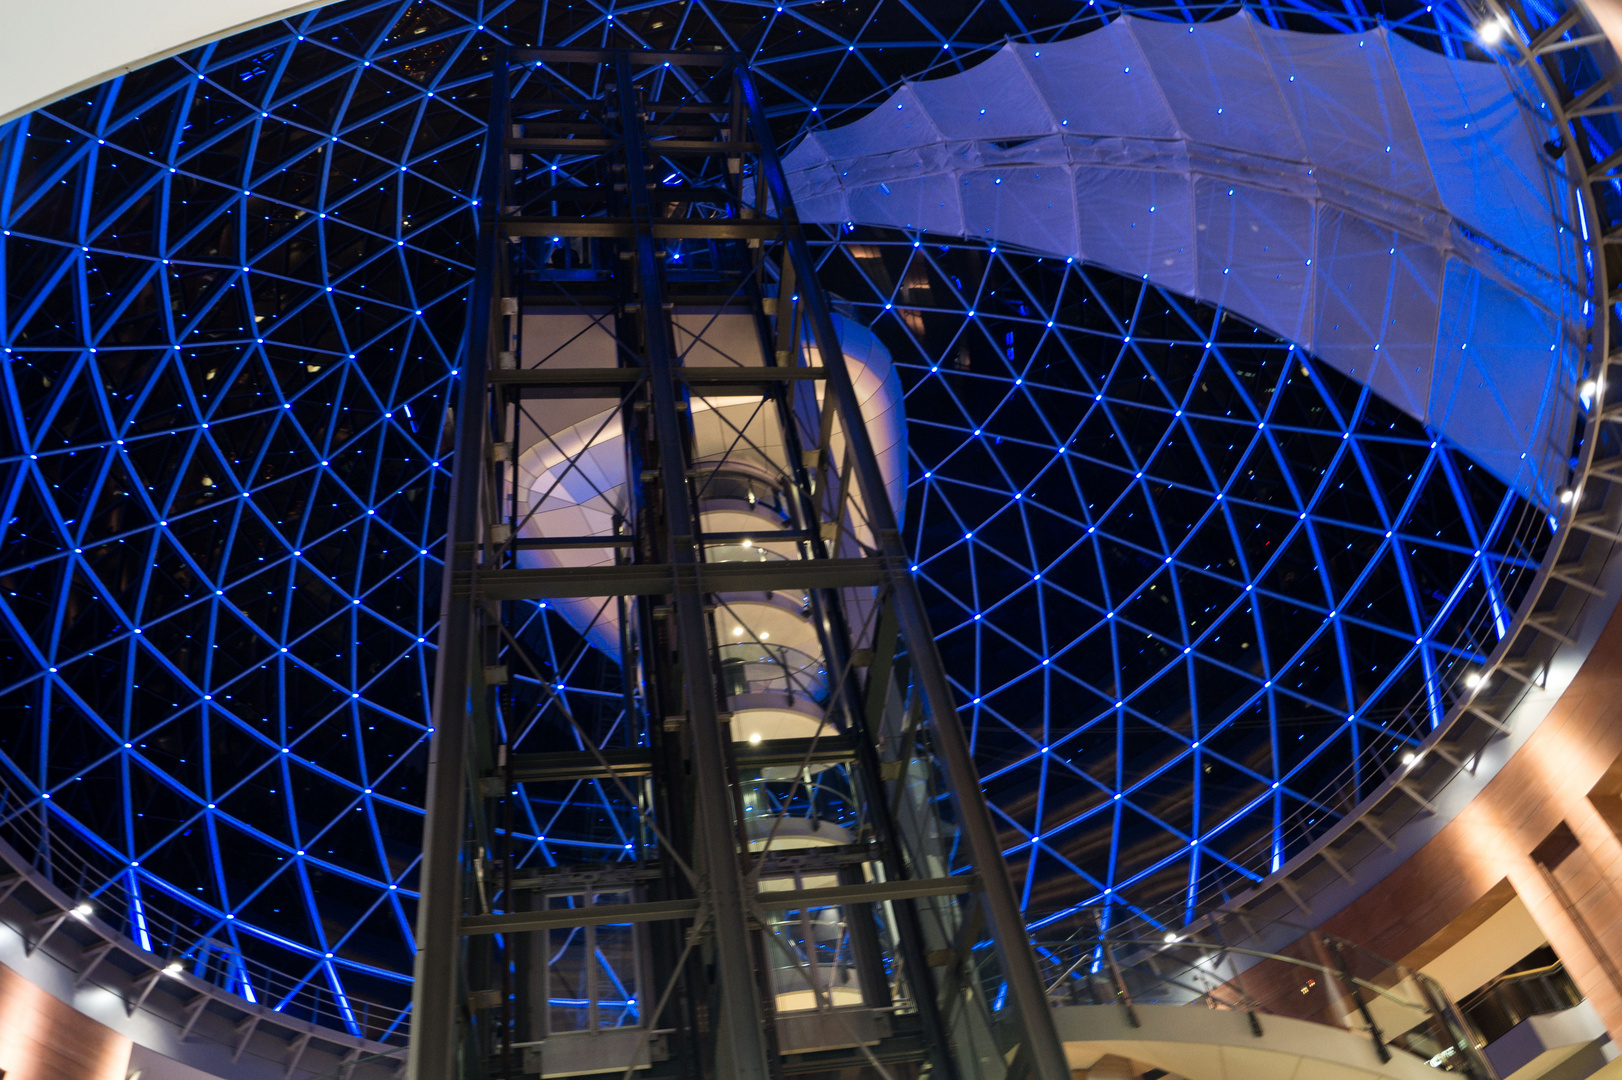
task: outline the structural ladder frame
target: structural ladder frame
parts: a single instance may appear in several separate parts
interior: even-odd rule
[[[520,1074],[536,1023],[528,969],[541,961],[527,936],[597,926],[645,925],[652,1008],[634,1052],[614,1071],[754,1080],[856,1067],[877,1079],[928,1074],[948,1080],[1067,1080],[1069,1072],[970,753],[826,297],[790,199],[763,102],[748,66],[730,54],[515,48],[498,53],[480,201],[482,222],[456,430],[436,680],[408,1077],[418,1080]],[[523,603],[605,597],[615,607],[626,688],[625,745],[599,746],[576,724],[583,750],[511,753],[512,669],[541,670],[515,631]],[[728,595],[803,590],[828,677],[831,715],[810,738],[747,742],[731,732],[717,622]],[[758,562],[707,561],[718,538],[702,529],[699,492],[718,471],[693,462],[695,411],[752,393],[775,418],[785,444],[791,523],[766,541],[792,540],[800,557]],[[534,536],[518,431],[531,403],[597,397],[610,402],[624,436],[626,483],[611,535]],[[606,781],[639,827],[634,860],[527,870],[514,866],[513,785]],[[814,853],[786,853],[750,836],[743,775],[794,776],[791,796],[821,767],[838,765],[861,809],[860,841]],[[730,291],[705,302],[752,316],[764,364],[707,368],[682,362],[669,267],[683,244],[698,244]],[[771,926],[772,912],[811,909],[841,913],[863,1004],[840,1009]],[[598,327],[612,322],[616,366],[525,366],[523,325],[530,309],[561,298]],[[773,979],[792,968],[812,986],[819,1020],[870,1024],[843,1049],[790,1053],[774,1008]],[[538,155],[608,181],[540,191],[522,184],[525,160]],[[532,909],[515,889],[581,888],[587,898],[623,886],[626,903]],[[524,297],[526,247],[551,240],[540,282],[572,280],[550,264],[574,259],[580,284]],[[721,182],[703,195],[653,182],[651,168],[676,155]],[[758,880],[791,865],[838,874],[837,886],[760,892]],[[612,550],[612,564],[537,567],[528,551]],[[924,851],[936,834],[951,834],[932,863]],[[586,205],[580,217],[557,212],[568,201]]]

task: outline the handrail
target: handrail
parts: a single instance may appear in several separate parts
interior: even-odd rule
[[[1048,995],[1055,1004],[1118,1004],[1132,1027],[1138,1026],[1136,1007],[1153,1002],[1246,1012],[1254,1035],[1264,1036],[1261,1017],[1276,1016],[1321,1023],[1367,1036],[1383,1061],[1397,1051],[1437,1067],[1459,1071],[1476,1080],[1492,1080],[1494,1073],[1480,1052],[1481,1036],[1433,978],[1343,939],[1301,927],[1260,924],[1255,918],[1230,915],[1209,919],[1195,932],[1152,936],[1143,920],[1125,918],[1124,909],[1092,908],[1093,921],[1060,938],[1038,935],[1032,940]],[[1296,935],[1289,952],[1261,945],[1282,931]],[[1129,921],[1135,928],[1122,932],[1112,924]]]
[[[335,957],[301,956],[305,970],[303,978],[249,955],[238,942],[200,930],[169,909],[164,882],[141,873],[139,868],[93,858],[94,850],[74,828],[51,824],[52,806],[26,800],[0,774],[0,838],[24,875],[33,874],[78,903],[91,906],[98,921],[129,940],[134,950],[151,957],[153,971],[186,975],[250,1011],[257,1006],[374,1044],[402,1044],[408,1036],[409,1012],[402,1003],[385,1003],[348,990],[334,990],[343,984],[329,978],[325,965],[333,965],[333,973],[356,966]],[[287,941],[283,951],[304,952]]]
[[[1515,972],[1505,972],[1495,977],[1472,993],[1477,994],[1485,993],[1505,984],[1536,978],[1540,978],[1557,971],[1562,971],[1564,966],[1562,961],[1557,960],[1553,963],[1542,967]]]
[[[1563,962],[1551,964],[1523,971],[1502,973],[1460,1001],[1460,1009],[1489,1042],[1497,1039],[1528,1018],[1562,1012],[1579,1004],[1584,996],[1565,971]]]
[[[1188,944],[1197,948],[1221,954],[1229,954],[1279,962],[1327,973],[1334,969],[1326,965],[1275,952],[1203,942],[1177,943],[1177,945]],[[1350,976],[1350,981],[1360,988],[1368,990],[1405,1008],[1424,1008],[1421,1003],[1401,997],[1390,990],[1360,976]],[[1139,946],[1149,949],[1166,948],[1166,942],[1143,939],[1109,939],[1111,945],[1124,945]],[[1171,983],[1173,977],[1163,974],[1157,976]],[[1435,983],[1430,977],[1415,973],[1426,981]],[[1039,939],[1034,944],[1040,949],[1044,945]],[[1200,990],[1199,994],[1210,994],[1212,990]]]

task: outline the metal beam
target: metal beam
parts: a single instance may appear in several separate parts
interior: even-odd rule
[[[720,563],[634,564],[581,567],[476,571],[470,569],[454,573],[456,596],[478,595],[486,600],[533,600],[607,596],[662,596],[690,590],[697,594],[877,586],[886,579],[877,559],[828,559],[824,560],[789,560],[754,563]]]
[[[698,531],[688,487],[672,330],[664,302],[663,265],[653,242],[659,233],[646,189],[637,183],[627,185],[634,224],[634,267],[641,295],[652,424],[668,556],[674,566],[674,634],[682,664],[696,816],[694,828],[699,864],[714,919],[713,968],[718,1000],[712,1018],[718,1070],[737,1080],[769,1080],[764,1017],[756,980],[757,963],[748,924],[737,843],[740,827],[734,820],[715,683],[707,660],[714,648],[698,580],[716,567],[699,566]],[[614,57],[628,176],[644,176],[647,164],[640,127],[642,112],[635,88],[630,54],[620,50]]]
[[[777,240],[782,234],[781,222],[759,219],[747,221],[733,218],[697,219],[678,221],[660,220],[640,227],[634,220],[618,217],[568,218],[514,216],[499,218],[498,227],[509,237],[580,237],[634,239],[644,228],[653,239],[700,240]]]
[[[679,899],[617,905],[601,905],[465,917],[460,922],[461,934],[468,935],[505,934],[562,928],[639,923],[694,918],[702,907],[698,899]]]
[[[814,907],[829,907],[954,895],[980,891],[983,881],[977,874],[944,878],[911,879],[782,891],[760,892],[755,904],[764,911],[798,910]]]
[[[691,919],[702,909],[697,899],[675,900],[551,909],[465,917],[460,921],[461,933],[468,935],[526,932],[553,929]],[[977,875],[956,877],[878,882],[807,889],[759,892],[754,898],[754,906],[763,911],[780,911],[842,906],[963,894],[979,890],[982,881]]]
[[[838,409],[856,470],[856,479],[885,560],[901,629],[930,707],[935,747],[941,757],[959,813],[959,824],[973,865],[986,881],[983,896],[1011,1002],[1027,1039],[1031,1069],[1036,1080],[1070,1080],[1071,1073],[1028,940],[1023,916],[1006,869],[941,658],[935,649],[924,603],[912,576],[904,570],[901,536],[829,310],[816,278],[817,268],[803,237],[776,148],[768,142],[761,147],[760,164],[781,219],[813,335],[828,371],[828,398]],[[764,104],[747,67],[737,74],[757,132],[771,131]]]
[[[511,765],[511,780],[518,783],[541,782],[560,782],[587,779],[604,779],[616,776],[627,778],[650,775],[653,765],[652,749],[644,747],[608,748],[597,752],[579,751],[538,754],[514,754]],[[506,780],[505,776],[496,779]]]
[[[491,385],[506,388],[518,388],[529,392],[526,396],[549,397],[619,397],[642,381],[646,373],[640,368],[537,367],[533,368],[491,370],[486,377]]]
[[[455,575],[471,571],[475,555],[462,543],[479,539],[486,412],[486,372],[492,334],[498,321],[495,286],[500,267],[500,249],[488,216],[479,236],[477,273],[469,306],[469,349],[456,409],[456,447],[451,482],[433,708],[434,732],[429,751],[420,899],[417,914],[411,1034],[406,1069],[407,1080],[440,1080],[458,1075],[460,956],[457,922],[461,915],[470,682],[475,616],[470,594],[456,592]],[[494,60],[496,86],[492,92],[487,139],[496,144],[505,127],[507,57],[499,47]],[[495,155],[486,155],[481,182],[481,205],[491,211],[499,204],[501,172]]]
[[[487,373],[490,385],[523,390],[528,397],[618,397],[641,382],[647,373],[641,368],[580,368],[541,367],[497,370]],[[826,377],[825,369],[818,367],[684,367],[677,370],[678,378],[691,387],[763,392],[778,383],[822,380]]]
[[[721,387],[729,389],[757,388],[764,390],[778,383],[813,381],[826,379],[826,369],[821,367],[741,367],[683,367],[679,372],[681,379],[691,387]]]
[[[558,136],[556,137],[533,137],[511,138],[505,141],[505,145],[509,150],[540,152],[592,152],[600,154],[610,151],[619,145],[619,140],[614,138],[587,136],[572,137]]]
[[[804,738],[767,740],[758,744],[734,743],[733,755],[739,771],[769,768],[796,768],[803,764],[822,765],[852,760],[857,752],[852,736],[829,734],[816,739]]]
[[[521,537],[510,540],[506,546],[513,550],[544,550],[624,548],[633,546],[634,542],[633,538],[625,536],[606,536],[554,537]]]
[[[549,782],[647,776],[653,772],[654,758],[651,748],[634,747],[539,754],[518,754],[513,756],[511,777],[514,782]],[[734,743],[733,755],[740,772],[769,768],[795,768],[803,765],[823,765],[853,759],[855,748],[850,737],[830,735],[815,740],[807,738],[772,740],[756,744]]]

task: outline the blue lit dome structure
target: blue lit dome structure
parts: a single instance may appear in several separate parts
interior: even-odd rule
[[[1034,915],[1120,896],[1129,904],[1191,908],[1260,880],[1378,785],[1442,718],[1456,680],[1496,645],[1549,535],[1544,517],[1453,446],[1357,383],[1237,318],[1121,276],[978,245],[867,238],[856,229],[839,246],[875,288],[867,311],[908,303],[900,317],[881,319],[908,384],[913,549],[942,649],[975,731],[977,763]],[[976,316],[932,309],[934,296],[966,297]]]
[[[1121,9],[1089,2],[992,7],[699,1],[616,6],[351,0],[232,38],[82,93],[0,129],[5,434],[0,453],[0,770],[10,822],[43,821],[40,864],[67,891],[93,898],[138,941],[244,997],[385,1040],[405,1024],[454,388],[463,353],[489,62],[500,42],[740,49],[763,73],[784,142],[868,110],[902,80],[968,68],[1007,38],[1050,41],[1097,29]],[[1549,542],[1548,516],[1444,438],[1340,372],[1221,309],[1112,272],[995,244],[859,225],[821,232],[826,286],[890,348],[904,384],[912,461],[905,527],[1032,920],[1105,899],[1185,914],[1276,869],[1403,764],[1507,629]],[[534,611],[530,639],[551,670],[524,677],[540,725],[614,724],[618,671],[543,605]],[[533,838],[531,859],[606,858],[623,847],[600,791],[561,806],[534,801],[513,828]],[[1465,51],[1465,15],[1415,4],[1382,12],[1392,30],[1448,55]],[[1372,17],[1252,5],[1256,18],[1292,29],[1335,33],[1372,24]],[[1233,7],[1141,7],[1135,14],[1183,22],[1222,18]]]

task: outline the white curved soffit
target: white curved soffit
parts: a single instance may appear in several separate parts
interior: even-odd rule
[[[84,89],[193,48],[329,3],[325,0],[290,3],[286,0],[0,0],[0,123]]]
[[[1439,1074],[1422,1059],[1400,1049],[1382,1060],[1368,1034],[1306,1019],[1264,1013],[1257,1018],[1260,1033],[1252,1029],[1250,1015],[1239,1009],[1217,1009],[1191,1004],[1138,1003],[1134,1005],[1133,1020],[1120,1005],[1060,1006],[1053,1016],[1070,1065],[1079,1075],[1110,1054],[1194,1080],[1256,1080],[1263,1077],[1298,1080],[1426,1080]],[[1424,1012],[1398,1008],[1397,1021],[1419,1022]],[[1372,1005],[1377,1011],[1385,999],[1377,999]]]
[[[1097,32],[1047,45],[1009,45],[970,71],[905,85],[874,111],[847,126],[812,133],[785,159],[801,219],[823,223],[862,223],[984,239],[1095,263],[1225,307],[1323,359],[1457,443],[1496,474],[1546,508],[1565,481],[1579,360],[1581,305],[1569,276],[1577,270],[1575,239],[1558,218],[1560,180],[1498,65],[1450,60],[1383,31],[1329,36],[1271,30],[1244,14],[1194,26],[1123,17]]]

